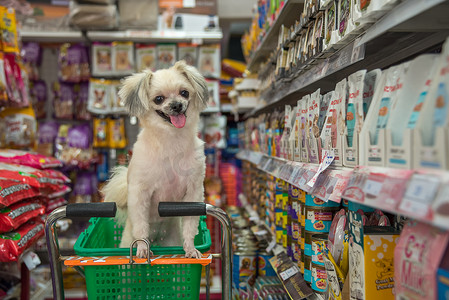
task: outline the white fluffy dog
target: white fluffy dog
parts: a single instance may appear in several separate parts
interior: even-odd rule
[[[164,246],[173,246],[180,245],[182,241],[186,257],[200,258],[202,254],[194,247],[194,238],[198,231],[199,217],[160,218],[158,214],[158,203],[162,201],[197,202],[204,201],[204,191],[203,184],[205,173],[205,159],[203,142],[197,137],[198,131],[199,114],[207,106],[208,91],[205,79],[194,67],[189,66],[183,61],[179,61],[173,67],[153,72],[149,70],[127,77],[118,95],[124,101],[130,114],[138,117],[142,128],[133,149],[133,154],[128,167],[119,167],[114,170],[114,174],[102,191],[107,202],[116,202],[119,210],[127,214],[125,226],[120,247],[129,247],[133,240],[145,238],[152,244]],[[137,242],[137,256],[143,258],[153,254],[147,252],[146,243]]]

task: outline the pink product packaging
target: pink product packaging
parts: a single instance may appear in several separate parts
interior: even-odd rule
[[[420,300],[424,299],[429,300],[437,299],[437,290],[436,273],[449,239],[449,233],[440,230],[429,225],[413,221],[406,224],[402,232],[398,243],[395,249],[394,265],[395,273],[394,278],[396,299]]]

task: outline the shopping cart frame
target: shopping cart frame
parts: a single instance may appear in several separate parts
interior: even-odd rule
[[[116,203],[77,203],[67,205],[56,209],[48,215],[45,224],[45,232],[51,272],[53,292],[54,299],[59,300],[65,299],[61,263],[67,258],[60,255],[59,247],[55,225],[57,221],[64,218],[97,217],[115,217],[116,211]],[[232,296],[232,230],[229,216],[221,209],[212,205],[199,202],[180,203],[178,202],[160,202],[158,208],[159,215],[162,217],[204,216],[208,215],[217,219],[221,223],[222,230],[221,253],[217,254],[212,254],[213,258],[221,258],[222,280],[222,299],[231,300]],[[208,296],[209,286],[207,286],[207,294]],[[206,271],[206,276],[210,275]],[[208,266],[205,270],[209,271]],[[209,283],[208,277],[207,279],[207,284]]]

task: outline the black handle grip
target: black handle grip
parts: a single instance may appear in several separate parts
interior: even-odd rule
[[[206,204],[199,202],[160,202],[158,207],[159,217],[171,217],[192,216],[202,216],[206,215]]]
[[[104,202],[100,203],[80,203],[68,204],[66,208],[66,215],[68,218],[85,217],[115,217],[117,208],[115,202]]]

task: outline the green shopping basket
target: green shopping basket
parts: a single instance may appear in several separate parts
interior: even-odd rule
[[[103,265],[85,266],[84,269],[88,298],[94,299],[199,299],[202,265],[197,264],[161,265],[138,264],[126,264],[122,265]],[[123,228],[111,218],[91,218],[89,227],[80,235],[74,246],[75,253],[79,256],[92,257],[129,255],[129,248],[119,248]],[[206,226],[205,217],[201,217],[199,225],[199,232],[194,241],[196,249],[203,253],[210,250],[211,242],[210,233]],[[164,247],[152,246],[153,255],[184,254],[183,247]]]

